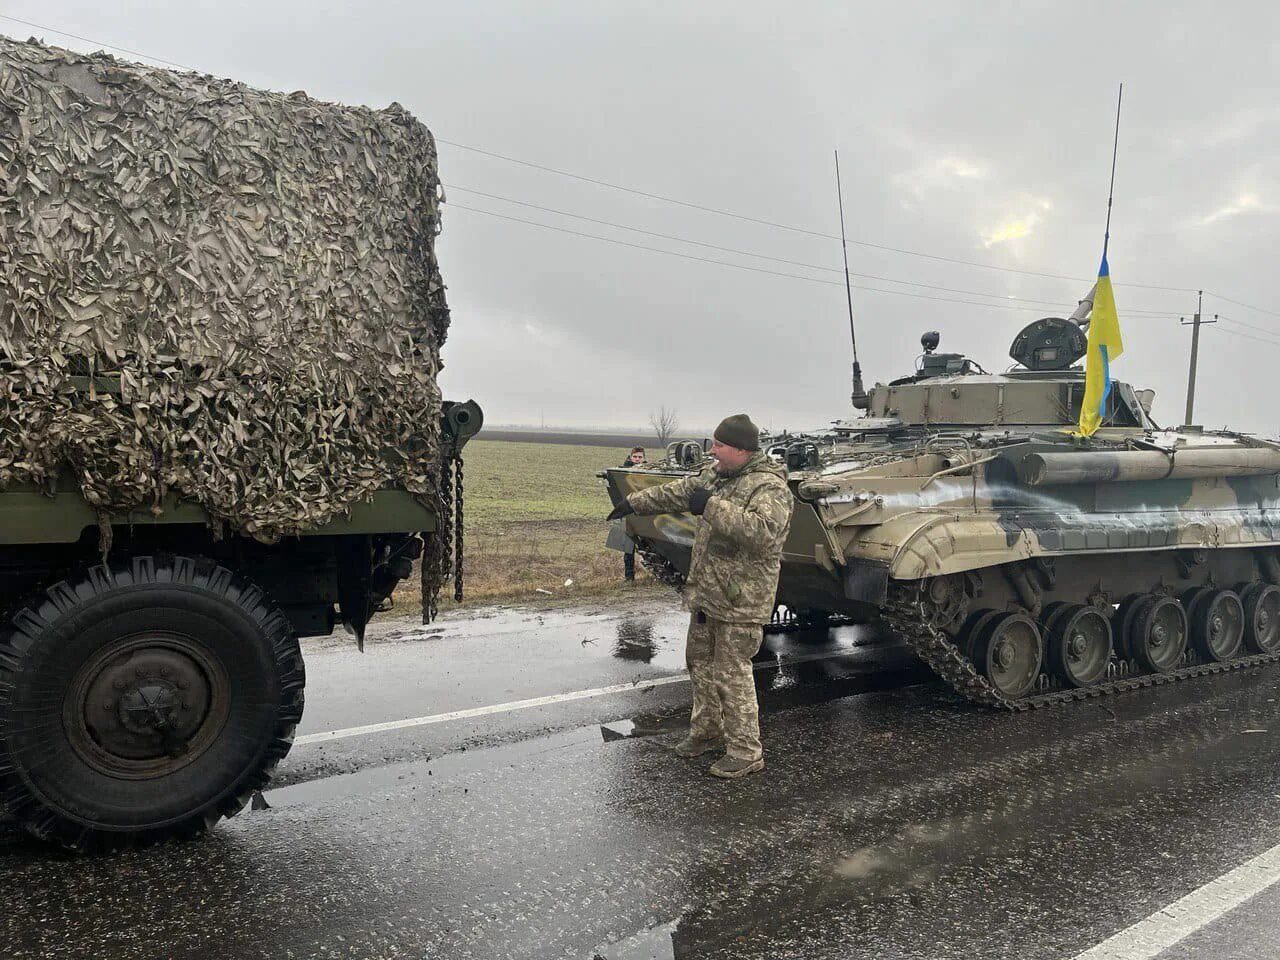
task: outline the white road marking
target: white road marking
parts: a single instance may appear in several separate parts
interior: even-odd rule
[[[325,742],[392,730],[423,726],[591,698],[627,691],[642,691],[664,685],[688,681],[687,675],[674,675],[552,695],[425,716],[395,720],[306,735],[295,738],[295,745]]]
[[[394,720],[299,736],[293,741],[295,746],[326,742],[400,729],[424,726],[593,698],[631,691],[644,691],[661,686],[689,681],[687,672],[673,675],[557,694],[424,716]],[[756,670],[845,656],[850,652],[846,648],[839,651],[799,655],[779,661],[754,664]]]
[[[1150,960],[1195,932],[1239,906],[1280,880],[1280,846],[1279,844],[1077,956],[1074,960]]]

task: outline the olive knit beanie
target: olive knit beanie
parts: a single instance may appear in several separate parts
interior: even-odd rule
[[[759,429],[746,414],[737,414],[725,418],[715,430],[713,435],[715,440],[742,450],[753,451],[759,451]]]

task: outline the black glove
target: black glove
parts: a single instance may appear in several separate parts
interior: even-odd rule
[[[625,498],[619,505],[615,506],[606,518],[607,521],[617,520],[633,514],[635,510]]]
[[[706,488],[697,488],[689,494],[689,512],[700,517],[704,512],[708,502],[712,496],[711,490]]]

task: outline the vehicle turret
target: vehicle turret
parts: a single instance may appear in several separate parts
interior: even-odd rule
[[[871,388],[867,413],[863,418],[841,421],[836,430],[861,433],[889,425],[896,431],[915,429],[1029,429],[1075,425],[1084,391],[1084,372],[1079,363],[1087,347],[1087,337],[1078,320],[1046,316],[1027,325],[1014,337],[1009,354],[1016,365],[1000,374],[988,373],[979,363],[961,353],[939,352],[940,334],[929,330],[920,338],[923,352],[917,359],[914,373]],[[1151,401],[1127,384],[1115,382],[1109,401],[1108,428],[1154,429],[1148,414]]]

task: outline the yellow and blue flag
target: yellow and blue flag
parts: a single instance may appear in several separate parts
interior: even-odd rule
[[[1090,437],[1100,426],[1105,415],[1111,387],[1110,364],[1122,354],[1123,346],[1106,255],[1104,251],[1094,294],[1087,340],[1086,367],[1086,384],[1079,418],[1077,436]]]

